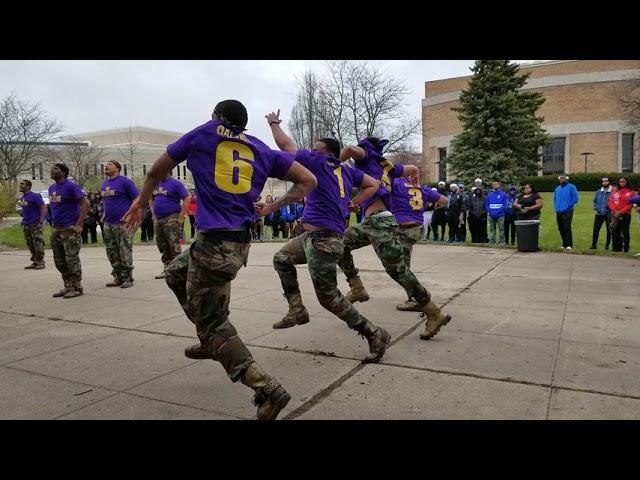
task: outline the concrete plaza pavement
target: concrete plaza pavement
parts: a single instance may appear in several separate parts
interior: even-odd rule
[[[248,267],[241,270],[232,287],[231,321],[264,369],[280,379],[293,398],[280,417],[286,419],[640,419],[640,260],[559,253],[518,254],[515,250],[417,244],[412,258],[415,273],[454,319],[430,342],[418,339],[424,324],[416,313],[395,311],[395,304],[404,299],[404,291],[387,276],[371,248],[360,249],[354,256],[372,300],[356,306],[374,322],[389,330],[394,339],[381,364],[362,365],[360,361],[368,352],[366,342],[318,304],[305,265],[298,268],[303,297],[312,318],[309,324],[280,331],[270,328],[287,310],[271,259],[282,243],[253,244]],[[81,249],[84,295],[73,299],[55,299],[50,296],[63,286],[48,249],[45,271],[23,270],[30,255],[25,251],[0,251],[0,419],[245,419],[255,415],[249,388],[229,381],[220,365],[209,360],[194,361],[183,356],[184,347],[196,342],[195,331],[164,282],[153,278],[162,268],[155,246],[134,247],[134,288],[105,288],[111,270],[103,247]],[[346,292],[344,276],[339,272],[339,286]]]

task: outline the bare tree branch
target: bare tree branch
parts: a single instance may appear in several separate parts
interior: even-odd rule
[[[50,149],[50,156],[57,161],[61,161],[67,164],[70,170],[70,175],[79,186],[83,187],[88,180],[101,177],[103,172],[100,172],[96,175],[94,166],[103,158],[108,154],[103,148],[92,144],[87,146],[82,140],[75,138],[70,138],[69,141],[76,143],[59,148]]]
[[[54,136],[61,132],[63,127],[57,120],[49,118],[41,108],[39,104],[32,104],[18,99],[16,95],[12,93],[0,102],[0,163],[3,172],[8,179],[16,179],[18,175],[28,171],[34,160],[46,153],[44,144],[52,140]]]

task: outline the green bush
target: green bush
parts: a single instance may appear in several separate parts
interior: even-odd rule
[[[629,179],[630,185],[636,191],[640,186],[640,174],[623,174],[618,172],[612,173],[597,172],[595,173],[580,173],[568,174],[570,183],[574,184],[579,191],[594,191],[601,187],[601,178],[608,177],[612,185],[616,185],[619,177],[623,176]],[[553,192],[555,188],[560,184],[557,179],[558,175],[546,175],[542,176],[528,177],[521,179],[520,185],[527,183],[532,183],[538,192]]]

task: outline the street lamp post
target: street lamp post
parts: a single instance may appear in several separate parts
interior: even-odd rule
[[[584,155],[585,159],[585,173],[587,173],[587,163],[588,155],[590,155],[595,154],[592,152],[584,152],[579,155]]]

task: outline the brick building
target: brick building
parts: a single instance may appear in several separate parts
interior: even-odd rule
[[[585,156],[580,154],[588,151],[587,172],[640,172],[640,158],[638,144],[638,131],[625,118],[620,97],[634,90],[640,95],[639,83],[636,79],[640,78],[640,60],[563,60],[539,62],[523,65],[520,71],[532,73],[524,88],[541,92],[546,100],[538,112],[544,119],[544,126],[553,138],[553,143],[541,150],[540,174],[572,173],[585,171]],[[452,108],[458,106],[461,90],[465,89],[471,76],[454,78],[425,82],[425,97],[422,102],[423,147],[422,151],[421,178],[431,181],[450,179],[446,166],[446,159],[451,150],[453,136],[461,132],[461,126]]]

